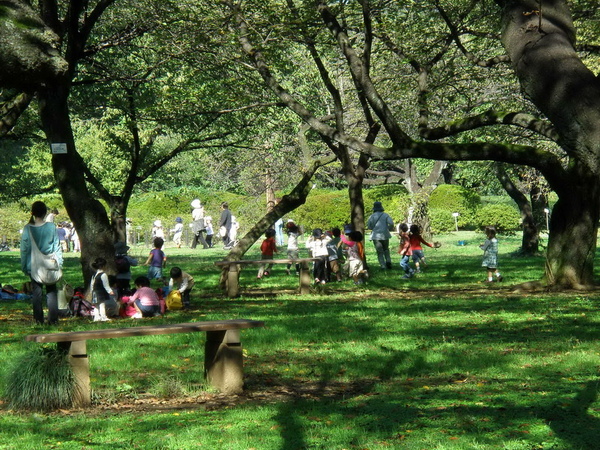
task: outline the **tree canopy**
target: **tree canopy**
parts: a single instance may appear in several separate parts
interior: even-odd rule
[[[111,239],[109,223],[93,200],[93,192],[107,188],[91,170],[94,159],[77,148],[75,118],[94,130],[88,121],[94,118],[109,141],[101,152],[130,156],[129,187],[142,180],[152,167],[164,167],[165,157],[219,141],[218,161],[237,159],[247,164],[241,178],[255,176],[253,155],[285,168],[283,153],[310,166],[308,159],[335,155],[349,188],[355,225],[362,221],[362,185],[369,167],[376,162],[415,158],[443,161],[493,161],[530,167],[540,172],[558,196],[551,222],[546,281],[559,286],[580,287],[593,283],[593,262],[600,209],[600,128],[599,113],[600,87],[592,55],[597,55],[599,30],[589,24],[599,17],[594,2],[583,0],[434,0],[407,2],[356,0],[346,2],[302,1],[253,1],[153,2],[140,9],[135,2],[107,0],[92,3],[39,1],[37,14],[20,2],[12,0],[15,12],[21,6],[52,39],[34,42],[32,49],[46,48],[35,69],[24,64],[17,69],[32,74],[27,88],[5,82],[16,94],[7,98],[5,111],[17,116],[32,99],[18,92],[36,91],[42,127],[49,142],[66,142],[71,154],[52,156],[54,177],[77,225],[95,237],[81,244],[93,246]],[[289,145],[296,131],[308,145]],[[18,67],[14,64],[2,68],[3,80]],[[6,24],[0,34],[19,37]],[[76,210],[88,198],[86,213]],[[117,195],[126,200],[128,188]],[[307,128],[294,126],[301,120]]]

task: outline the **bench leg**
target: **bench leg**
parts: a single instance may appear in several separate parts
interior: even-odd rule
[[[305,261],[301,263],[299,279],[299,286],[300,294],[309,294],[310,292],[311,280],[311,276],[309,267],[308,262]]]
[[[73,371],[75,382],[75,390],[74,407],[85,407],[91,405],[90,377],[89,374],[89,362],[86,349],[86,340],[78,341],[57,343],[57,346],[65,351],[69,353],[69,362]]]
[[[229,330],[225,331],[208,331],[206,340],[205,351],[205,377],[209,384],[225,394],[233,394],[242,392],[243,386],[243,359],[242,346],[240,340],[240,330]]]
[[[236,264],[231,264],[228,271],[227,276],[227,294],[229,298],[235,298],[239,296],[239,266]]]

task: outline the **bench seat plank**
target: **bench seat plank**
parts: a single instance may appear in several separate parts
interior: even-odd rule
[[[216,261],[214,264],[217,266],[244,265],[250,265],[273,264],[297,264],[314,262],[320,260],[317,258],[300,258],[298,259],[278,259],[256,260],[243,260],[221,261]]]
[[[319,260],[319,258],[300,258],[298,259],[277,259],[255,260],[246,260],[216,261],[214,264],[223,268],[225,275],[223,278],[225,290],[229,298],[234,298],[238,296],[240,291],[239,286],[239,270],[243,266],[269,264],[297,264],[300,266],[299,277],[299,294],[310,294],[310,288],[311,280],[309,268],[309,264]]]
[[[217,331],[252,328],[264,326],[264,322],[246,319],[235,319],[229,320],[198,322],[175,324],[168,324],[149,326],[135,326],[124,328],[111,328],[96,330],[42,334],[35,334],[26,336],[25,340],[41,343],[60,342],[70,342],[94,339],[126,337],[171,334],[191,332],[196,331],[200,332],[205,331]]]

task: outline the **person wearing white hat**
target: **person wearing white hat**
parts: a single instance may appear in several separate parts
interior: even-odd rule
[[[164,240],[164,231],[163,229],[161,220],[155,220],[153,224],[153,227],[151,232],[152,234],[152,239],[159,237]]]

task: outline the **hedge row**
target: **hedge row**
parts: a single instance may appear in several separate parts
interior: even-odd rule
[[[221,202],[227,201],[233,214],[237,217],[243,234],[266,212],[266,197],[251,197],[225,192],[217,192],[185,187],[174,190],[139,194],[132,198],[127,215],[138,236],[143,240],[149,235],[153,222],[159,218],[167,230],[173,226],[177,217],[182,217],[186,227],[191,220],[191,201],[196,198],[201,199],[207,214],[218,220]],[[440,185],[431,195],[429,201],[429,214],[433,233],[441,233],[455,230],[456,225],[453,213],[458,213],[457,222],[460,229],[480,229],[493,224],[501,231],[514,231],[520,228],[520,215],[515,206],[508,201],[483,205],[482,200],[476,193],[454,185]],[[341,227],[350,222],[350,209],[347,191],[325,191],[314,189],[305,204],[285,217],[302,225],[305,229]],[[373,202],[380,201],[396,223],[405,221],[410,202],[410,196],[402,186],[390,185],[364,189],[365,217],[371,215]],[[28,219],[30,203],[20,202],[0,207],[0,236],[4,236],[10,242],[19,239],[19,232]],[[58,220],[69,220],[58,195],[46,195],[41,198],[48,206],[59,210]]]

